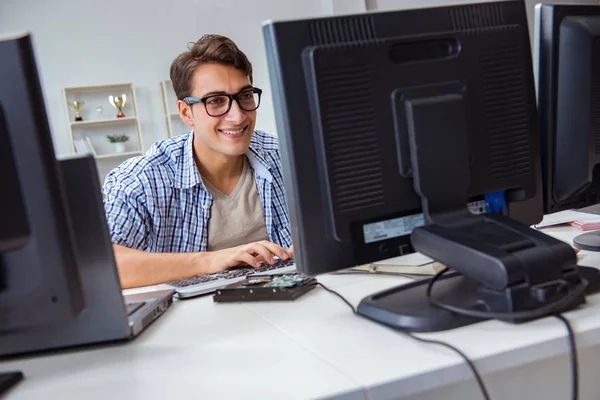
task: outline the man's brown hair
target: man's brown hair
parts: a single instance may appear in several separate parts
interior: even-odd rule
[[[195,71],[198,66],[206,63],[215,63],[234,67],[249,76],[250,81],[252,84],[252,65],[246,56],[237,46],[233,41],[224,36],[213,34],[205,34],[196,42],[190,43],[187,51],[179,55],[172,63],[170,69],[170,77],[178,100],[182,100],[186,97],[191,95],[192,79]]]

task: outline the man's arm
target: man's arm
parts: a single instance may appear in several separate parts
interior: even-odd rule
[[[293,248],[286,250],[275,244],[267,241],[263,241],[217,251],[192,253],[153,253],[129,248],[124,246],[113,244],[114,252],[122,288],[129,288],[159,284],[200,274],[207,274],[222,271],[240,265],[248,265],[258,268],[263,261],[271,264],[275,263],[274,256],[287,260],[293,256]]]
[[[153,253],[129,248],[124,246],[113,244],[114,253],[118,269],[122,289],[159,284],[184,278],[204,273],[209,273],[209,268],[208,263],[209,253]]]

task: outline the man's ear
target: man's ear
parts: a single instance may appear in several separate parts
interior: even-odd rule
[[[194,122],[193,113],[190,106],[185,102],[182,100],[178,100],[177,102],[177,106],[179,114],[181,119],[186,125],[190,126],[194,126]]]

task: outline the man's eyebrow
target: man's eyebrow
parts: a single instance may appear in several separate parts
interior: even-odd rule
[[[227,94],[226,92],[222,91],[212,91],[207,93],[206,93],[201,96],[200,98],[203,98],[209,96],[216,95],[220,95]]]
[[[224,95],[228,94],[227,92],[223,91],[212,91],[210,92],[206,93],[200,97],[203,98],[214,95]],[[249,84],[244,86],[238,90],[238,93],[245,90],[251,89],[254,87],[253,86]]]

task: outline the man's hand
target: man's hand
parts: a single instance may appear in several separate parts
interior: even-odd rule
[[[282,260],[289,260],[293,255],[293,246],[287,251],[276,244],[265,240],[235,247],[212,252],[209,263],[207,273],[219,272],[231,268],[242,265],[248,265],[257,268],[261,267],[262,263],[265,262],[271,265],[276,262],[274,256],[278,257]]]
[[[279,246],[267,241],[259,242],[213,252],[181,253],[153,253],[114,244],[113,247],[122,288],[128,288],[153,285],[198,275],[222,271],[236,266],[248,264],[256,268],[264,262],[271,264],[274,256],[278,257],[283,260],[287,260],[293,256],[293,246],[286,251]]]

